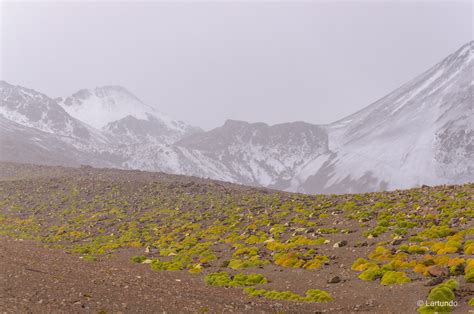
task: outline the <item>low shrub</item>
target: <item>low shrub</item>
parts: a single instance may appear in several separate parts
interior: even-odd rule
[[[205,276],[204,280],[207,284],[215,286],[224,286],[228,287],[233,286],[253,286],[259,284],[264,284],[268,282],[266,278],[262,275],[258,274],[243,274],[241,273],[231,277],[228,273],[224,272],[216,272]]]
[[[279,300],[284,300],[300,302],[328,302],[333,300],[329,293],[321,290],[315,289],[311,289],[306,291],[305,296],[299,295],[290,291],[280,291],[274,290],[258,289],[251,287],[244,289],[244,292],[249,295],[255,297],[262,297],[270,299]]]
[[[451,279],[443,283],[432,288],[427,298],[428,303],[423,305],[419,307],[417,311],[422,314],[443,313],[448,313],[452,311],[452,307],[449,303],[455,300],[455,295],[454,290],[456,290],[459,286],[458,282],[452,279]]]
[[[408,282],[412,281],[411,280],[404,272],[391,271],[387,271],[382,277],[381,282],[379,282],[383,285],[402,284]]]

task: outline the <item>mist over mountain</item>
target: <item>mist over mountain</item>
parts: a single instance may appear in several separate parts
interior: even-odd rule
[[[473,53],[474,43],[470,42],[430,69],[414,79],[368,107],[348,117],[327,126],[330,148],[336,153],[304,185],[306,190],[325,182],[318,190],[328,192],[344,190],[355,192],[385,188],[405,188],[425,184],[459,183],[474,180],[474,118]]]
[[[262,123],[228,120],[222,126],[206,132],[165,115],[142,101],[125,88],[117,86],[107,86],[81,90],[68,97],[54,99],[33,90],[0,81],[0,160],[46,164],[85,165],[147,170],[205,177],[249,185],[309,193],[343,193],[414,187],[424,184],[462,183],[474,180],[474,148],[473,55],[474,43],[470,42],[430,69],[359,112],[328,125],[315,125],[303,122],[284,123],[271,126]]]

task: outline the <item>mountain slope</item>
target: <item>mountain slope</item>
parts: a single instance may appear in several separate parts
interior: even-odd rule
[[[375,103],[360,111],[327,127],[331,149],[336,153],[305,185],[304,190],[314,190],[315,186],[325,191],[338,192],[356,192],[366,190],[405,188],[425,184],[458,183],[474,179],[474,148],[473,53],[474,43],[470,42],[432,68]]]
[[[78,166],[82,164],[92,165],[100,167],[116,167],[121,162],[121,158],[104,150],[96,150],[86,149],[85,145],[80,145],[74,140],[65,140],[65,137],[46,132],[14,122],[0,115],[0,161],[5,161],[54,165]]]
[[[6,118],[19,124],[37,129],[45,132],[52,133],[79,138],[89,139],[90,135],[86,127],[81,123],[67,114],[54,100],[45,95],[32,90],[17,86],[10,85],[4,81],[0,81],[0,113]]]
[[[100,151],[107,150],[107,146],[111,144],[111,139],[101,132],[70,116],[56,101],[45,95],[36,91],[19,86],[15,86],[0,80],[0,116],[16,124],[39,131],[44,132],[43,136],[49,135],[68,144],[73,146],[77,149],[85,151]]]

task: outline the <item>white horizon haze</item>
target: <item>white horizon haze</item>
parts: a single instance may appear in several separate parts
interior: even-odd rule
[[[422,73],[473,39],[473,1],[428,1],[242,2],[81,2],[19,2],[1,1],[0,6],[0,79],[40,91],[53,98],[69,96],[80,89],[109,85],[121,85],[146,103],[175,118],[207,130],[222,125],[226,119],[273,124],[296,121],[323,124],[334,122],[363,108]]]

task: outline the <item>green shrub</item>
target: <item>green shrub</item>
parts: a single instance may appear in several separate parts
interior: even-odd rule
[[[133,256],[132,258],[131,256],[131,261],[135,263],[141,263],[146,260],[146,257],[144,256]]]
[[[373,262],[369,262],[369,261],[363,258],[359,258],[352,264],[351,269],[357,271],[363,271],[373,267],[377,267],[378,269],[378,265]]]
[[[455,231],[449,227],[444,225],[440,225],[442,226],[433,226],[419,233],[418,236],[426,239],[443,238],[448,236],[454,234]]]
[[[361,280],[368,281],[373,281],[377,279],[382,277],[383,273],[379,267],[378,266],[374,266],[367,269],[358,276]]]
[[[428,250],[427,248],[416,245],[410,245],[408,248],[408,253],[415,254],[425,254]]]
[[[82,259],[86,261],[96,261],[97,258],[95,256],[91,255],[84,255],[86,256],[82,256]]]
[[[259,256],[253,256],[247,259],[231,259],[228,264],[228,267],[235,270],[240,269],[248,268],[252,267],[261,266],[269,264],[269,261],[260,259]]]
[[[411,280],[411,279],[407,277],[406,273],[402,272],[392,271],[387,271],[383,276],[381,280],[381,284],[384,285],[401,284],[412,281]]]
[[[264,276],[260,274],[245,274],[241,273],[231,277],[228,273],[224,272],[216,272],[205,276],[204,280],[207,284],[215,286],[253,286],[259,284],[264,284],[268,282]]]
[[[417,311],[422,314],[441,313],[448,313],[452,311],[452,306],[448,303],[455,300],[455,296],[454,292],[459,286],[458,282],[452,279],[434,287],[430,292],[427,298],[428,304],[425,304],[419,307]]]
[[[283,291],[260,289],[251,288],[245,288],[244,291],[247,294],[254,297],[262,297],[270,299],[279,300],[284,300],[302,302],[325,302],[332,301],[333,299],[328,292],[316,289],[311,289],[306,291],[305,296],[299,295],[290,291]]]
[[[160,261],[159,259],[155,259],[151,262],[150,266],[152,270],[157,270],[176,271],[181,270],[186,268],[186,266],[183,262],[177,261]]]

